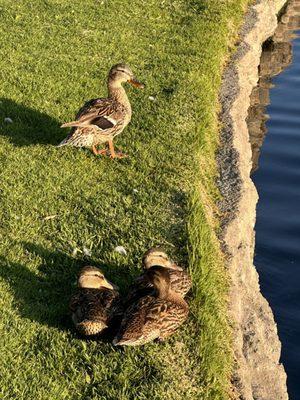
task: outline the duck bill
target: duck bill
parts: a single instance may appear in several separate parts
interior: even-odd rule
[[[174,263],[170,263],[172,264],[169,266],[169,269],[180,271],[183,271],[183,268]]]
[[[104,287],[111,290],[115,290],[117,291],[119,290],[118,286],[105,279],[104,284],[103,282],[102,287]]]
[[[128,82],[133,86],[138,88],[142,89],[146,86],[145,85],[134,78],[131,78]]]

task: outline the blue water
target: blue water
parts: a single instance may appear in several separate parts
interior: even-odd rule
[[[259,161],[259,169],[252,175],[260,197],[257,210],[255,264],[259,273],[262,292],[269,302],[273,310],[282,344],[282,360],[288,377],[288,391],[291,400],[300,400],[300,250],[300,37],[293,40],[293,63],[279,75],[271,80],[275,86],[270,91],[270,105],[266,108],[270,118],[267,124],[267,134],[261,150],[261,155]]]

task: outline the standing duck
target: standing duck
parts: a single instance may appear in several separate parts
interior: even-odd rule
[[[106,328],[107,328],[116,311],[119,310],[119,294],[117,288],[105,278],[103,274],[97,267],[87,266],[80,271],[78,281],[78,288],[76,292],[72,297],[70,303],[70,309],[72,313],[72,319],[78,332],[85,336],[89,336],[99,334]]]
[[[108,153],[107,149],[98,150],[97,146],[108,143],[110,158],[121,158],[125,156],[123,153],[114,151],[113,138],[121,133],[131,120],[132,111],[130,103],[122,84],[127,82],[136,87],[143,88],[143,84],[136,80],[130,68],[125,64],[121,63],[113,66],[110,71],[108,77],[108,97],[93,99],[85,103],[83,107],[78,112],[74,121],[65,123],[60,127],[73,127],[70,133],[57,147],[66,145],[78,147],[90,147],[95,155],[104,155]]]
[[[127,308],[123,316],[120,329],[113,342],[114,345],[133,346],[142,345],[156,339],[163,340],[175,332],[175,331],[187,318],[189,311],[188,305],[181,295],[171,289],[169,272],[166,268],[159,266],[153,266],[146,272],[148,279],[153,286],[152,293],[146,294]]]

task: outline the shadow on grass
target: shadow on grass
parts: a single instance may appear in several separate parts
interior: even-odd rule
[[[80,269],[86,265],[95,265],[100,268],[110,279],[117,275],[117,267],[112,266],[100,265],[90,260],[78,260],[59,251],[51,251],[40,246],[30,243],[23,243],[26,252],[30,255],[38,256],[43,260],[39,267],[37,272],[33,272],[25,264],[9,262],[6,258],[0,255],[0,277],[9,283],[11,289],[14,294],[17,309],[20,315],[25,318],[41,323],[41,324],[58,328],[62,330],[73,330],[70,314],[68,308],[70,297],[76,288],[77,275]]]
[[[17,146],[28,146],[34,144],[51,144],[56,145],[66,136],[66,132],[62,132],[59,122],[46,114],[17,103],[15,101],[5,98],[0,98],[0,135],[5,136],[10,138],[11,143]],[[5,122],[5,118],[10,118],[13,123]]]

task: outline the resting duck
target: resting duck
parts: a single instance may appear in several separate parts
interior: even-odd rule
[[[160,248],[154,247],[148,250],[144,255],[142,261],[143,268],[145,272],[137,277],[129,289],[128,293],[123,302],[125,308],[134,301],[136,301],[143,295],[151,293],[153,289],[153,284],[149,281],[147,271],[154,266],[159,266],[165,268],[169,272],[171,289],[183,297],[188,293],[192,285],[191,279],[185,270],[169,259],[168,255]]]
[[[156,339],[163,340],[175,332],[175,331],[187,318],[189,311],[188,305],[181,295],[172,290],[170,286],[170,276],[169,272],[166,268],[159,266],[153,266],[146,272],[148,279],[153,284],[153,289],[151,294],[147,294],[129,306],[125,312],[121,324],[120,329],[113,342],[114,345],[133,346],[142,345]]]
[[[72,297],[70,303],[70,309],[72,313],[72,319],[78,332],[85,336],[89,336],[99,334],[106,328],[107,328],[116,311],[119,310],[119,294],[116,286],[109,282],[98,268],[90,266],[86,266],[80,271],[78,281],[78,287],[77,291]]]
[[[192,286],[192,282],[190,277],[186,271],[171,260],[169,258],[165,251],[158,247],[153,247],[148,250],[143,256],[142,263],[144,270],[147,270],[153,266],[161,266],[169,270],[170,278],[171,289],[178,293],[184,297],[188,293]],[[143,280],[142,276],[138,279]]]
[[[131,120],[132,111],[130,103],[122,84],[127,82],[138,88],[144,88],[143,84],[136,80],[130,68],[125,64],[121,63],[113,66],[110,71],[108,77],[108,98],[101,98],[93,99],[85,103],[83,107],[78,112],[73,122],[65,123],[60,127],[73,127],[70,133],[57,147],[66,145],[78,147],[90,147],[95,155],[103,155],[107,154],[107,149],[97,150],[98,145],[108,143],[110,155],[111,158],[121,158],[125,156],[122,152],[115,153],[113,144],[113,140],[117,135],[121,133]]]

